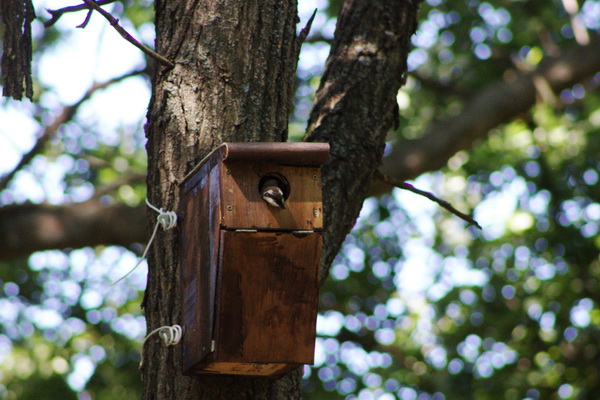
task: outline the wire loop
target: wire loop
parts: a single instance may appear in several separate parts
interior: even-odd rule
[[[175,345],[179,343],[183,335],[183,329],[180,325],[176,325],[159,327],[148,334],[143,341],[141,347],[141,358],[139,366],[141,368],[143,364],[143,349],[144,345],[149,338],[154,334],[158,332],[159,337],[163,340],[163,343],[167,346],[171,346]]]
[[[146,257],[148,251],[156,235],[159,225],[163,227],[163,230],[168,230],[177,227],[177,216],[174,211],[170,211],[166,212],[161,208],[159,209],[151,204],[146,197],[145,203],[146,201],[147,206],[158,213],[157,220],[153,232],[149,241],[142,255],[142,256],[133,268],[123,276],[110,284],[113,286],[120,282],[133,272],[141,263]]]

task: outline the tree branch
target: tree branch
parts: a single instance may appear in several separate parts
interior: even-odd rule
[[[44,23],[45,27],[49,27],[55,24],[62,15],[66,13],[82,11],[83,10],[89,10],[89,6],[85,4],[79,4],[81,5],[65,7],[60,9],[54,10],[47,9],[47,12],[53,17]],[[115,2],[119,0],[100,0],[95,3],[100,6],[110,4]]]
[[[406,67],[406,57],[410,49],[410,38],[416,27],[416,3],[408,1],[373,1],[349,0],[344,3],[338,19],[334,41],[319,88],[315,96],[315,104],[310,116],[306,141],[330,142],[331,150],[329,160],[323,167],[323,190],[325,222],[323,264],[322,272],[325,276],[344,239],[356,220],[374,172],[381,162],[386,134],[397,119],[398,111],[396,100],[397,91],[404,82]]]
[[[300,47],[303,44],[310,32],[311,27],[317,12],[316,8],[313,13],[307,22],[305,26],[300,32],[298,36],[298,41]]]
[[[417,188],[406,182],[398,181],[388,176],[383,174],[379,171],[375,171],[375,178],[395,187],[415,193],[424,197],[434,202],[470,224],[475,226],[480,229],[483,228],[471,217],[461,212],[452,206],[451,204],[444,200],[440,199],[431,193]]]
[[[425,172],[436,170],[446,165],[447,160],[457,152],[471,147],[477,140],[485,138],[492,128],[510,121],[522,113],[527,111],[536,103],[536,94],[535,79],[544,79],[555,94],[592,76],[600,70],[600,38],[596,37],[588,46],[574,45],[558,57],[549,57],[539,65],[535,71],[522,74],[512,81],[501,80],[484,88],[464,105],[462,112],[453,117],[430,124],[421,138],[396,143],[389,154],[384,160],[381,172],[399,181],[411,179]],[[378,195],[389,190],[386,184],[374,182],[369,195]]]
[[[137,242],[145,242],[147,239],[145,226],[146,214],[145,206],[141,205],[134,208],[121,204],[106,206],[95,200],[86,202],[59,206],[44,204],[34,204],[12,205],[0,208],[0,259],[4,260],[13,258],[26,256],[32,252],[50,249],[79,248],[86,246],[94,246],[99,244],[128,246]]]
[[[123,38],[131,43],[136,47],[149,56],[155,59],[162,64],[172,69],[175,65],[174,63],[163,56],[157,53],[141,43],[131,36],[124,28],[119,25],[119,20],[114,17],[109,13],[101,8],[96,2],[89,0],[83,0],[86,5],[93,9],[97,11],[104,17],[108,20],[110,24]]]
[[[93,11],[92,9],[89,9],[84,20],[81,24],[76,26],[78,28],[84,29],[88,24],[91,19],[91,18]]]
[[[302,42],[305,43],[320,43],[318,42],[324,43],[322,42],[327,43],[331,45],[333,43],[333,39],[331,38],[326,37],[320,33],[315,33],[309,36]]]
[[[41,152],[45,145],[56,133],[62,125],[72,120],[79,107],[93,95],[98,90],[103,89],[111,85],[127,78],[145,73],[145,70],[137,70],[101,83],[94,83],[79,100],[71,105],[64,107],[60,113],[56,116],[51,124],[45,127],[43,131],[39,136],[36,143],[30,151],[23,155],[19,163],[9,172],[4,175],[0,178],[0,191],[4,190],[17,172],[30,162],[35,156]]]

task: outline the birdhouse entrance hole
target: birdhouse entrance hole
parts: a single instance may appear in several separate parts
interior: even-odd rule
[[[284,199],[286,202],[289,199],[291,191],[290,185],[288,179],[283,175],[279,173],[272,172],[264,175],[260,178],[257,188],[262,195],[262,188],[270,181],[275,181],[278,187],[282,190]]]

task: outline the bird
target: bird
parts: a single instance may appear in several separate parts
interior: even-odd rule
[[[282,189],[279,185],[279,181],[273,178],[269,178],[262,183],[260,192],[263,200],[271,206],[279,208],[285,209],[285,202],[284,193]]]

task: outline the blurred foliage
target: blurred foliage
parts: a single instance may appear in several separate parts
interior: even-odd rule
[[[445,399],[595,399],[600,391],[599,227],[600,221],[600,79],[598,75],[558,94],[553,104],[540,101],[533,109],[495,131],[472,150],[457,153],[443,170],[418,178],[415,186],[433,191],[463,211],[471,212],[484,228],[481,232],[412,194],[396,190],[380,198],[367,200],[362,214],[331,269],[322,290],[315,366],[305,368],[305,398],[310,399],[440,400]],[[133,265],[140,246],[129,248],[102,247],[41,252],[23,260],[0,261],[0,399],[119,399],[139,397],[139,346],[146,327],[139,307],[145,282],[143,273],[131,276],[115,290],[107,285]],[[503,0],[497,2],[428,0],[421,3],[419,27],[409,59],[409,79],[398,95],[402,126],[389,137],[393,142],[419,137],[431,121],[455,116],[468,98],[487,85],[532,69],[545,57],[552,56],[575,43],[572,16],[564,9],[563,1]],[[95,93],[79,115],[62,127],[46,149],[0,195],[0,205],[29,201],[64,203],[97,197],[106,202],[140,203],[146,191],[139,179],[146,167],[142,121],[109,129],[93,120]],[[299,63],[295,110],[290,120],[290,140],[301,139],[333,34],[334,21],[342,1],[314,1],[319,11]],[[152,1],[114,3],[112,12],[132,34],[151,44],[145,35],[151,25]],[[41,129],[50,122],[61,105],[48,82],[36,78],[36,102],[19,108]],[[36,22],[36,57],[42,59],[76,31],[60,26],[44,29]],[[600,0],[580,0],[577,16],[594,36],[600,27]],[[20,189],[19,181],[37,184],[43,194],[37,197]]]

